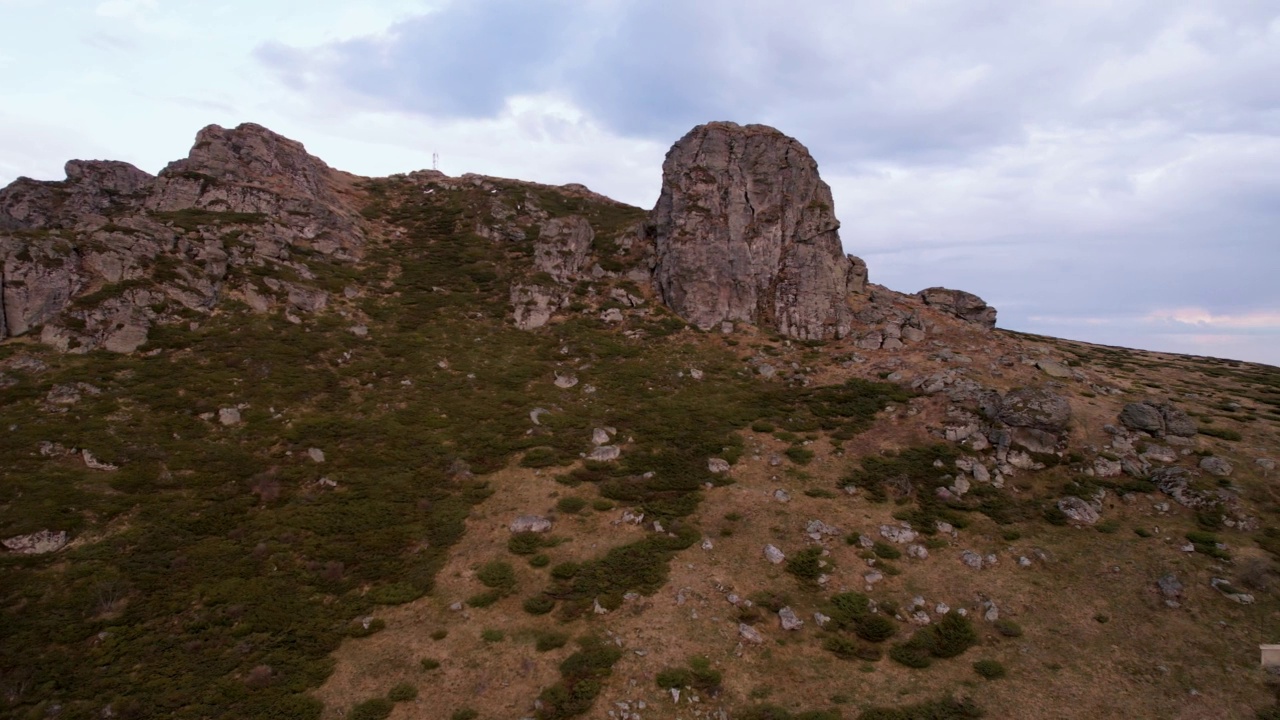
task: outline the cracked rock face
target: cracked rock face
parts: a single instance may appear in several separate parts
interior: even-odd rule
[[[847,302],[848,294],[862,292],[866,281],[866,264],[843,254],[830,189],[819,177],[816,162],[802,144],[770,127],[717,122],[696,127],[674,145],[664,161],[662,192],[649,220],[655,237],[654,283],[666,304],[687,320],[706,331],[725,321],[741,321],[769,327],[787,336],[803,339],[842,337],[849,333],[853,318]]]

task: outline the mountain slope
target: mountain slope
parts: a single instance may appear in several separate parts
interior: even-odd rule
[[[972,295],[937,289],[913,296],[845,280],[834,333],[793,332],[764,302],[712,320],[699,303],[694,327],[666,305],[657,267],[669,278],[725,269],[663,266],[660,223],[715,229],[746,217],[731,205],[695,218],[652,216],[580,188],[424,172],[382,179],[355,178],[330,169],[295,143],[256,126],[201,131],[191,155],[153,178],[119,163],[71,163],[65,183],[21,181],[0,192],[6,339],[0,346],[3,576],[0,706],[11,717],[365,717],[467,717],[687,717],[876,716],[872,708],[932,703],[939,716],[986,717],[1246,717],[1271,702],[1255,644],[1274,637],[1278,497],[1273,462],[1280,449],[1280,370],[1259,365],[1123,350],[989,329],[995,314]],[[547,533],[512,533],[512,523],[528,514],[553,521]],[[988,681],[974,673],[974,660],[999,661],[1008,677]],[[798,631],[780,627],[783,605],[805,623]],[[770,563],[766,544],[787,556]]]

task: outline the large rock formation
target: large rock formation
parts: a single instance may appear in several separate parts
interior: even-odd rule
[[[189,157],[170,164],[156,177],[122,161],[68,161],[65,181],[39,181],[23,178],[0,190],[0,338],[26,334],[39,327],[41,340],[64,350],[86,351],[97,347],[128,353],[145,343],[150,326],[168,320],[173,309],[207,312],[225,295],[232,294],[269,304],[272,291],[301,311],[293,297],[315,291],[276,281],[276,287],[227,286],[229,266],[273,264],[305,279],[312,275],[295,254],[317,254],[340,260],[357,259],[365,242],[361,222],[348,197],[347,178],[307,153],[302,145],[254,124],[245,124],[231,130],[212,125],[200,131]]]
[[[807,340],[847,336],[853,323],[847,295],[862,291],[866,280],[865,264],[843,255],[829,186],[820,179],[816,163],[802,144],[770,127],[719,122],[696,127],[671,148],[664,163],[662,193],[650,217],[656,247],[654,282],[662,298],[677,313],[700,328],[709,329],[725,321],[741,321],[770,327],[785,335]]]

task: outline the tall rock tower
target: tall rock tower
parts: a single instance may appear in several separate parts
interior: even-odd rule
[[[724,321],[741,321],[771,328],[797,339],[825,339],[847,335],[853,322],[847,296],[865,290],[866,264],[842,252],[830,188],[819,176],[816,162],[801,143],[768,126],[716,122],[696,127],[674,145],[664,161],[662,192],[649,220],[656,234],[654,281],[665,303],[688,321],[706,330]]]

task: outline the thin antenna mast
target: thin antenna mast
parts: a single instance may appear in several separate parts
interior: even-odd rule
[[[432,159],[432,171],[438,171],[438,167],[439,155],[437,152],[433,152]]]

